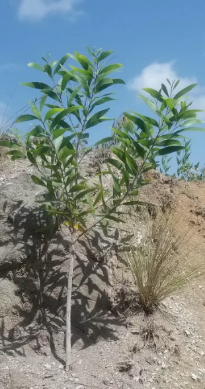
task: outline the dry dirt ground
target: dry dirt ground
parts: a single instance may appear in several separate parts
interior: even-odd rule
[[[77,337],[77,323],[73,323],[73,357],[72,370],[67,374],[63,366],[65,355],[63,346],[65,326],[52,334],[56,345],[54,349],[47,333],[42,332],[39,336],[38,346],[35,339],[20,345],[16,342],[13,348],[7,347],[7,343],[2,342],[0,353],[0,389],[115,389],[137,389],[143,388],[150,389],[191,388],[205,389],[205,278],[195,280],[185,289],[164,301],[156,312],[151,316],[147,317],[142,312],[129,310],[121,315],[115,315],[109,311],[101,316],[102,335],[96,341],[88,334],[83,333]],[[154,177],[153,182],[147,186],[143,188],[142,198],[167,207],[172,203],[183,215],[193,234],[196,250],[192,259],[193,263],[203,263],[205,259],[205,183],[194,183],[175,182]],[[2,166],[0,173],[0,190],[11,177],[15,169],[10,170]],[[126,301],[126,288],[120,290],[120,286],[114,282],[115,286],[112,291],[112,297],[117,299],[116,294]],[[112,265],[117,269],[118,275],[124,271],[120,263]],[[138,226],[129,225],[130,230]],[[17,173],[20,169],[20,164]]]

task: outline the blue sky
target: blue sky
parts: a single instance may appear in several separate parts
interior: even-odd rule
[[[153,87],[157,89],[166,77],[181,79],[181,87],[196,81],[199,85],[191,97],[196,108],[205,109],[205,26],[204,22],[205,6],[204,0],[175,0],[168,2],[161,0],[145,0],[141,1],[133,0],[3,0],[0,3],[0,22],[1,44],[0,71],[0,119],[7,120],[25,105],[35,96],[32,90],[19,85],[19,82],[37,81],[41,75],[38,71],[27,67],[27,63],[32,62],[41,63],[41,57],[43,53],[52,53],[52,59],[59,59],[67,52],[71,53],[75,51],[86,53],[86,45],[100,47],[106,50],[114,50],[114,62],[121,62],[124,66],[120,75],[126,82],[127,86],[114,87],[119,101],[112,103],[109,116],[117,117],[125,110],[132,109],[136,111],[149,113],[137,97],[137,92],[144,87]],[[205,133],[188,134],[193,137],[193,162],[205,163],[204,147],[205,143]],[[104,124],[92,130],[91,139],[94,141],[109,134],[109,127]],[[205,113],[201,116],[205,121]],[[23,126],[24,131],[28,128]]]

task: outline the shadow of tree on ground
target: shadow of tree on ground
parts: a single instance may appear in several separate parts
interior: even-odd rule
[[[5,330],[4,320],[1,321],[1,334],[2,343],[1,350],[9,354],[13,350],[20,353],[19,349],[31,342],[35,351],[40,351],[42,344],[47,342],[54,357],[64,364],[62,350],[65,339],[65,318],[66,306],[67,272],[69,261],[69,248],[70,240],[64,231],[55,230],[55,221],[39,209],[27,208],[23,206],[15,216],[10,237],[14,245],[20,242],[22,243],[22,256],[28,259],[12,269],[2,271],[2,278],[7,278],[9,273],[18,288],[18,294],[21,300],[21,304],[14,307],[18,312],[19,320],[9,331]],[[105,258],[113,247],[113,243],[116,239],[116,232],[108,237],[105,233],[101,235],[98,231],[94,231],[89,239],[81,239],[77,245],[73,283],[72,312],[72,345],[80,342],[82,348],[87,347],[100,339],[117,339],[116,326],[122,326],[124,321],[109,312],[109,298],[107,290],[109,283],[108,267]],[[38,226],[50,225],[52,230],[43,234],[37,232]]]

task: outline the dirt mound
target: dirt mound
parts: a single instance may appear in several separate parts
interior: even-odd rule
[[[103,234],[96,230],[89,241],[85,239],[78,243],[74,277],[72,316],[73,352],[73,371],[68,375],[64,370],[65,301],[66,293],[69,241],[66,229],[55,231],[55,220],[48,220],[53,227],[53,231],[43,235],[38,232],[38,228],[46,223],[48,216],[39,210],[36,201],[42,192],[30,180],[31,167],[26,161],[11,163],[6,160],[0,172],[0,272],[0,323],[1,327],[0,352],[0,389],[30,389],[57,388],[61,389],[106,388],[120,389],[143,387],[148,389],[161,388],[204,388],[205,368],[204,322],[205,314],[204,279],[197,280],[186,289],[169,299],[149,318],[145,316],[135,303],[135,292],[124,262],[124,251],[128,250],[132,244],[140,243],[150,219],[155,218],[159,208],[165,210],[171,207],[183,214],[185,223],[193,232],[196,249],[193,261],[199,264],[204,261],[205,243],[205,186],[204,182],[187,184],[166,178],[155,172],[150,173],[151,183],[142,189],[140,199],[153,204],[145,207],[128,210],[124,225],[119,225],[107,234]]]

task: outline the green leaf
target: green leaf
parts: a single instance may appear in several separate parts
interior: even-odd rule
[[[125,223],[125,220],[123,220],[114,216],[110,215],[106,215],[105,218],[110,220],[114,220],[112,221],[118,222]],[[103,215],[98,215],[101,216]]]
[[[63,91],[66,87],[68,82],[70,82],[73,78],[69,72],[66,72],[62,79],[61,87]]]
[[[20,158],[21,159],[25,159],[26,157],[26,155],[22,152],[19,150],[12,150],[10,151],[5,153],[6,155],[10,155],[14,158],[11,159],[16,159]]]
[[[59,120],[61,121],[57,124],[63,128],[68,130],[69,131],[73,132],[72,128],[70,127],[69,126],[67,122],[63,120]]]
[[[96,101],[95,103],[91,105],[90,112],[97,106],[105,103],[109,101],[117,100],[110,97],[105,97],[103,98],[102,98]]]
[[[12,142],[13,141],[1,140],[0,141],[0,146],[11,148],[17,148],[17,144]]]
[[[65,109],[61,108],[53,108],[47,112],[44,119],[45,121],[49,119],[54,115],[58,113],[63,111]]]
[[[181,113],[180,111],[179,116],[179,118],[183,119],[196,118],[197,112],[205,112],[202,110],[186,110],[186,111]]]
[[[157,151],[155,154],[155,155],[162,156],[160,155],[165,155],[175,152],[185,149],[184,148],[183,146],[172,146],[170,147],[166,147],[162,149]]]
[[[172,112],[176,115],[178,114],[178,113],[174,106],[175,104],[175,100],[171,98],[164,98],[164,100],[160,109],[162,113],[162,111],[166,108],[164,107],[169,107]]]
[[[62,145],[62,149],[65,145],[68,149],[70,149],[74,150],[74,148],[70,141],[70,136],[66,136],[68,137],[64,137],[63,140]]]
[[[29,160],[33,165],[37,166],[37,164],[36,160],[31,152],[28,151],[27,154],[27,156]]]
[[[113,137],[107,137],[105,138],[104,138],[99,141],[95,143],[95,146],[103,144],[109,142],[113,140]]]
[[[41,113],[39,109],[36,105],[31,102],[29,102],[31,108],[32,114],[38,118],[39,119],[41,119]]]
[[[136,196],[140,193],[139,192],[138,190],[134,190],[134,191],[129,192],[130,196]],[[153,168],[153,167],[152,166],[152,168]]]
[[[20,83],[20,85],[26,86],[37,89],[41,90],[46,89],[51,90],[50,86],[42,82],[30,82],[26,83]]]
[[[80,92],[81,86],[80,86],[78,87],[72,91],[68,100],[68,105],[72,105],[71,104],[73,100],[74,99],[75,99],[78,94],[79,90]],[[80,101],[82,103],[80,98],[79,95],[77,100],[76,98],[76,101]]]
[[[144,158],[146,154],[146,152],[140,145],[137,141],[135,141],[133,142],[135,149],[141,158],[144,159]]]
[[[64,128],[62,129],[60,129],[53,131],[53,134],[52,139],[54,140],[61,136],[62,135],[68,130]]]
[[[117,128],[112,128],[112,131],[116,133],[120,138],[129,139],[129,137],[127,133],[122,131]]]
[[[161,84],[161,87],[163,91],[166,95],[169,99],[169,96],[166,86],[163,84]]]
[[[158,101],[163,102],[163,99],[160,93],[154,89],[150,88],[143,88],[143,90],[150,94],[150,95],[158,100]]]
[[[69,169],[65,185],[66,187],[71,184],[75,179],[76,181],[76,174],[73,168],[73,165],[71,169]],[[70,166],[72,162],[73,157],[72,157],[70,158],[69,159],[69,164],[66,166]]]
[[[196,84],[192,84],[187,87],[178,92],[174,97],[174,99],[178,99],[182,96],[189,92],[190,91],[196,86],[198,85]]]
[[[43,92],[52,99],[53,99],[59,103],[60,101],[60,99],[58,95],[51,89],[44,89],[40,92]]]
[[[86,45],[86,48],[90,55],[92,56],[93,54],[90,48],[88,48],[90,47]]]
[[[50,65],[48,64],[47,63],[44,67],[44,72],[46,72],[49,76],[52,80],[52,69]]]
[[[70,56],[71,55],[67,53],[66,55],[62,57],[60,61],[58,62],[54,71],[54,75],[60,70],[62,65],[64,65],[64,64],[66,61]]]
[[[71,193],[80,191],[88,188],[87,187],[86,185],[79,184],[77,184],[73,186],[70,190]]]
[[[138,167],[135,161],[131,156],[127,154],[126,157],[126,161],[127,163],[130,167],[133,173],[136,174],[138,173]]]
[[[132,111],[134,114],[138,116],[145,121],[146,121],[151,125],[159,128],[159,124],[158,123],[155,119],[142,115],[133,111]]]
[[[79,218],[80,217],[87,215],[94,212],[93,211],[92,209],[89,209],[85,211],[79,213],[77,217]]]
[[[75,67],[71,65],[70,66],[73,71],[74,69],[74,71],[84,75],[85,76],[87,76],[87,79],[92,79],[93,75],[92,70],[89,66],[88,70],[83,69]]]
[[[100,74],[111,72],[116,70],[122,67],[124,65],[120,64],[114,64],[107,66],[102,69],[99,73]]]
[[[104,194],[104,192],[103,188],[101,188],[95,199],[94,204],[93,202],[93,206],[97,205],[102,199]]]
[[[99,74],[95,80],[95,84],[97,84],[101,81],[103,81],[106,77],[107,79],[107,76],[112,72],[107,72],[105,73]]]
[[[40,71],[44,72],[44,68],[38,64],[36,63],[28,63],[27,67],[28,66],[34,68]]]
[[[47,161],[44,157],[46,156],[44,155],[49,155],[51,150],[50,146],[39,145],[39,147],[37,147],[37,148],[33,150],[33,152],[36,156],[38,155],[47,162]]]
[[[192,119],[191,119],[184,121],[182,126],[184,127],[188,126],[187,127],[189,126],[193,126],[194,124],[203,123],[203,121],[196,118]]]
[[[135,124],[144,132],[147,134],[150,134],[150,129],[146,122],[139,118],[133,115],[131,115],[127,113],[124,114],[124,115]]]
[[[79,86],[80,84],[82,88],[83,88],[86,95],[86,96],[90,98],[90,89],[88,81],[86,76],[85,76],[75,73],[74,76],[76,82],[78,82]]]
[[[174,89],[179,85],[180,81],[181,80],[177,80],[174,85],[173,89]]]
[[[156,104],[152,101],[148,99],[144,96],[140,94],[137,95],[146,103],[146,104],[150,109],[156,113],[158,113],[159,110]]]
[[[119,148],[115,147],[112,147],[112,150],[115,155],[124,163],[125,163],[125,152]]]
[[[82,107],[79,106],[75,106],[65,109],[56,116],[53,120],[51,124],[50,130],[51,128],[51,130],[55,128],[54,127],[58,125],[63,118],[64,117],[77,110]]]
[[[114,52],[110,50],[111,51],[108,51],[102,52],[98,58],[98,62],[99,62],[106,58]]]
[[[62,135],[58,137],[55,142],[55,149],[58,154],[58,152],[62,144],[63,140],[63,135]]]
[[[112,79],[113,84],[121,84],[125,85],[126,83],[125,84],[124,80],[120,79]]]
[[[61,144],[58,152],[58,156],[60,161],[62,161],[71,155],[73,155],[77,152],[73,149],[69,148],[66,146],[62,148],[62,144]]]
[[[98,82],[94,89],[95,93],[98,93],[107,88],[113,84],[113,80],[110,78],[104,78],[102,81]]]
[[[164,146],[162,147],[167,146],[172,146],[176,145],[181,146],[181,144],[178,140],[174,139],[167,139],[169,140],[160,141],[162,142],[157,142],[156,146],[158,147],[159,146],[161,147]]]
[[[75,56],[77,60],[85,70],[89,70],[88,69],[89,66],[93,67],[92,63],[90,62],[88,58],[81,54],[77,52],[75,52]]]
[[[37,120],[38,118],[38,117],[31,115],[27,114],[29,115],[22,115],[17,118],[15,122],[18,123],[29,121],[33,120]]]
[[[47,134],[45,130],[42,126],[38,125],[36,126],[28,133],[27,134],[28,137],[33,136],[43,136]]]
[[[87,129],[92,127],[96,125],[102,121],[103,120],[102,117],[109,111],[109,107],[108,109],[103,110],[96,113],[89,119],[87,123],[85,128]]]
[[[51,108],[59,108],[61,107],[54,105],[56,104],[46,104],[45,103],[46,107]]]
[[[120,197],[121,191],[119,179],[113,174],[112,173],[113,183],[113,196],[116,197]]]
[[[52,69],[57,63],[57,61],[55,60],[53,61],[52,61],[50,65]]]
[[[41,112],[45,104],[47,97],[47,95],[45,95],[41,98],[40,103],[40,110]]]
[[[42,186],[47,187],[46,183],[38,177],[34,175],[31,175],[31,178],[35,184]]]
[[[129,188],[129,174],[128,170],[125,170],[122,177],[121,181],[121,185],[125,184],[127,189]]]
[[[73,199],[73,201],[75,201],[81,199],[86,196],[86,194],[90,193],[97,190],[96,189],[94,186],[93,188],[89,188],[85,190],[82,191],[76,195]]]

